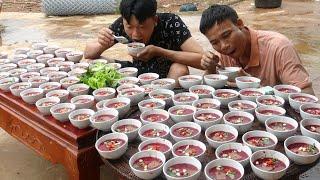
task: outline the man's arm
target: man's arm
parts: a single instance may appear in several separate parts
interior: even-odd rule
[[[310,95],[315,95],[312,85],[303,89],[302,90],[303,93],[312,94]]]

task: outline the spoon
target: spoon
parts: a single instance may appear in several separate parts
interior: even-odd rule
[[[225,67],[224,66],[217,63],[214,63],[219,69],[224,70],[225,70]],[[208,52],[212,54],[215,55],[214,52],[210,51]]]
[[[127,44],[129,42],[127,38],[123,36],[119,36],[113,35],[113,36],[117,42],[124,44]]]

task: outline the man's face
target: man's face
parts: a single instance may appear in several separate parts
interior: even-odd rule
[[[217,24],[217,23],[206,32],[205,35],[209,40],[211,44],[215,50],[222,54],[227,55],[235,59],[237,59],[244,55],[245,50],[246,46],[246,38],[245,33],[240,29],[243,29],[243,24],[241,20],[238,20],[237,24],[233,24],[231,20],[225,20],[219,24]]]
[[[137,42],[141,42],[146,44],[148,43],[153,32],[157,22],[157,16],[148,18],[143,22],[139,22],[137,18],[133,15],[130,19],[130,23],[123,19],[124,29],[126,33],[133,41]]]

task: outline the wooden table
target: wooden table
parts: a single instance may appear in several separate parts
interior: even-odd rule
[[[51,116],[44,116],[40,114],[35,105],[30,105],[22,101],[22,99],[14,96],[9,92],[0,91],[0,127],[4,129],[9,134],[35,151],[40,155],[53,163],[60,163],[64,165],[69,175],[69,179],[79,180],[80,179],[93,179],[91,180],[99,179],[100,175],[99,167],[101,163],[100,158],[94,146],[95,142],[96,130],[91,128],[80,130],[72,126],[70,122],[62,123],[56,120]]]
[[[133,142],[129,143],[127,152],[118,160],[112,160],[102,159],[108,168],[111,168],[116,175],[121,179],[140,179],[134,175],[130,168],[129,164],[128,164],[130,157],[138,151],[138,147],[141,141],[137,139]],[[299,175],[305,172],[316,165],[320,164],[318,159],[315,163],[307,165],[300,166],[295,164],[291,162],[286,174],[282,179],[299,179]],[[205,156],[208,158],[204,158],[204,162],[202,162],[202,171],[200,179],[205,179],[203,171],[206,164],[212,160],[216,159],[214,149],[209,146],[204,136],[204,132],[202,132],[199,140],[207,145],[207,150]],[[254,180],[252,179],[259,179],[253,172],[249,163],[245,168],[245,174],[242,179]],[[287,115],[295,119],[299,122],[301,119],[300,115],[293,110],[289,105],[285,105],[285,109],[287,110]],[[129,112],[127,117],[130,118],[139,119],[140,113],[138,107],[132,107],[131,111]],[[265,128],[256,118],[251,130],[265,130]],[[283,142],[278,142],[277,147],[276,145],[276,150],[285,154],[283,144]],[[97,139],[103,135],[107,132],[97,131]],[[165,179],[163,172],[157,179]],[[237,142],[242,143],[241,139],[242,135],[239,135],[237,141]],[[225,114],[228,110],[224,108],[219,109]],[[170,126],[174,124],[170,119]],[[174,141],[170,138],[169,140],[174,144]],[[301,134],[299,130],[296,134]],[[178,92],[182,92],[179,89]]]

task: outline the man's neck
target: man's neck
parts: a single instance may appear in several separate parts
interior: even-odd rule
[[[251,36],[249,30],[246,28],[245,28],[241,31],[243,31],[246,37],[246,46],[244,54],[239,58],[239,62],[243,68],[246,67],[250,60],[251,52]]]

